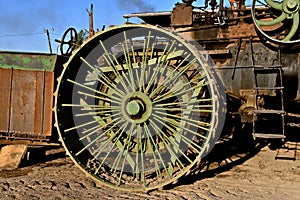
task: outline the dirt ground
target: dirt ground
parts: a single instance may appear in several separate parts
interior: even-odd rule
[[[31,200],[42,199],[52,200],[75,199],[161,199],[239,199],[300,199],[300,144],[297,142],[291,142],[287,144],[291,149],[281,149],[278,154],[278,150],[272,150],[268,144],[261,144],[242,152],[235,147],[226,147],[233,149],[235,153],[229,154],[221,159],[216,159],[217,155],[224,151],[223,147],[216,147],[223,151],[216,151],[211,153],[214,160],[207,160],[203,166],[206,170],[180,179],[176,185],[172,185],[160,190],[156,190],[145,193],[137,193],[123,192],[105,187],[89,178],[72,163],[71,159],[67,157],[63,148],[51,149],[46,151],[46,155],[41,158],[39,162],[33,163],[27,163],[17,170],[5,171],[0,171],[0,198],[5,200],[14,199]]]

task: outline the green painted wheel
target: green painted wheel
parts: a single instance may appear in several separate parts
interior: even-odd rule
[[[252,15],[253,21],[257,31],[262,35],[268,40],[274,43],[281,44],[297,44],[300,42],[299,31],[299,20],[300,0],[282,0],[278,1],[268,0],[253,0],[252,7]]]
[[[55,114],[56,124],[62,143],[73,160],[81,169],[96,180],[109,186],[123,190],[141,191],[154,189],[176,181],[181,176],[185,174],[211,150],[219,136],[223,126],[226,101],[224,89],[211,67],[209,57],[187,43],[179,36],[159,28],[145,25],[127,25],[120,27],[116,27],[96,35],[79,48],[69,60],[59,80],[55,101]]]

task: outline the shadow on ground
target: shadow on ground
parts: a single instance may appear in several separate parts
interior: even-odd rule
[[[21,167],[26,167],[34,165],[38,165],[47,163],[51,163],[51,161],[56,160],[61,158],[63,159],[67,158],[66,152],[62,146],[58,146],[60,147],[51,148],[47,147],[29,147],[28,150],[27,154],[22,163]],[[62,165],[64,164],[63,161],[65,160],[62,160]]]
[[[171,189],[177,186],[182,185],[189,185],[194,183],[199,180],[213,177],[223,172],[228,171],[234,167],[242,164],[246,161],[255,156],[259,153],[261,149],[267,146],[272,150],[277,152],[280,150],[285,149],[287,144],[293,144],[293,148],[289,149],[296,152],[300,150],[300,139],[299,128],[288,128],[286,131],[286,138],[284,143],[280,140],[273,139],[265,140],[267,139],[254,140],[252,136],[252,126],[242,128],[233,135],[221,137],[220,141],[215,145],[213,149],[195,168],[190,174],[179,179],[176,184],[166,186],[166,189]],[[297,157],[296,153],[289,157],[274,157],[274,159],[278,159],[295,160]]]

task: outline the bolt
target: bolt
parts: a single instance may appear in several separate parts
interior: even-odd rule
[[[290,11],[294,11],[296,9],[298,4],[297,1],[293,0],[288,0],[286,4],[288,10]]]

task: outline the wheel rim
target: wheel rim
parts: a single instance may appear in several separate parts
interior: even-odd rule
[[[221,104],[225,106],[224,96],[224,91],[216,81],[214,73],[210,70],[206,59],[194,49],[184,42],[183,38],[152,26],[132,25],[112,29],[92,38],[73,55],[66,66],[60,78],[55,100],[55,111],[56,125],[63,144],[73,160],[82,170],[97,180],[109,186],[123,190],[149,190],[160,187],[175,181],[181,176],[189,172],[190,168],[209,152],[218,138],[223,125],[222,115],[217,113],[225,111]]]
[[[252,9],[252,15],[253,21],[257,31],[262,35],[268,40],[274,43],[279,44],[297,44],[300,42],[299,31],[299,16],[300,4],[299,0],[282,0],[278,2],[271,0],[263,0],[261,1],[257,0],[253,0]]]

